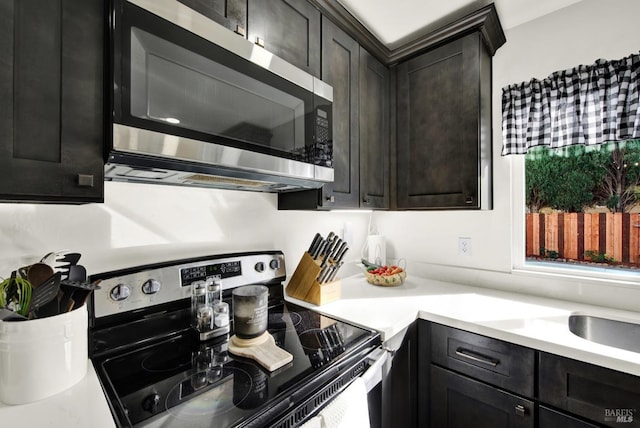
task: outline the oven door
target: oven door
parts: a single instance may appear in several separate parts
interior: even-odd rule
[[[174,0],[133,0],[145,9],[123,0],[115,0],[112,28],[113,54],[113,119],[116,124],[166,135],[184,137],[175,141],[201,142],[190,149],[162,146],[162,150],[141,146],[141,141],[115,141],[115,150],[132,151],[163,157],[174,157],[189,161],[209,163],[214,161],[208,158],[218,145],[329,168],[332,179],[331,108],[332,89],[314,78]],[[242,167],[235,158],[228,166]],[[163,16],[151,13],[146,7]]]
[[[383,426],[379,407],[382,400],[382,383],[389,369],[392,353],[379,347],[373,347],[364,350],[353,356],[331,372],[323,374],[323,378],[331,377],[332,381],[310,394],[306,390],[324,381],[316,378],[308,385],[277,404],[259,418],[249,423],[246,427],[263,427],[265,421],[271,419],[269,426],[276,428],[283,428],[296,426],[305,427],[330,426],[353,426],[377,428]],[[283,415],[274,420],[270,415],[281,413],[283,409],[289,409]],[[297,397],[307,397],[301,401]]]

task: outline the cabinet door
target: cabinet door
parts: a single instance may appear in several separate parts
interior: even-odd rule
[[[246,1],[242,0],[177,0],[194,10],[233,31],[245,36],[246,32],[247,6]]]
[[[359,98],[360,148],[360,205],[365,208],[389,208],[389,161],[390,157],[389,134],[389,70],[364,49],[360,47],[360,71],[359,75],[360,83]]]
[[[491,135],[490,111],[491,105],[491,58],[484,48],[479,34],[474,33],[442,46],[398,65],[397,71],[397,204],[399,209],[466,209],[489,208],[481,198],[487,199],[490,188],[490,171]]]
[[[270,52],[315,76],[320,78],[320,12],[305,0],[248,0],[248,39],[252,42],[262,45]]]
[[[35,0],[0,0],[0,120],[0,199],[42,202],[78,202],[101,201],[103,197],[103,140],[104,136],[103,99],[104,5],[99,1],[73,0],[52,0],[44,2]]]
[[[409,326],[400,346],[395,352],[389,372],[383,379],[382,390],[382,427],[399,427],[406,428],[417,427],[418,410],[417,405],[418,383],[417,354],[417,322]]]
[[[430,387],[431,383],[430,378],[431,354],[431,323],[424,320],[417,320],[417,373],[418,377],[417,394],[417,422],[419,427],[430,428]]]
[[[360,48],[358,43],[330,21],[323,19],[322,44],[322,80],[333,87],[333,137],[334,179],[333,183],[326,184],[323,188],[322,207],[342,207],[351,208],[359,206],[359,176],[360,172],[359,149],[359,127],[358,120],[359,104],[358,100],[359,80],[359,62]]]
[[[629,427],[640,427],[640,417],[638,413],[638,403],[640,403],[640,377],[635,376],[574,360],[545,353],[539,353],[539,395],[540,401],[605,426],[616,427],[622,426]]]
[[[534,428],[534,406],[533,402],[441,368],[431,365],[431,426],[441,428]]]

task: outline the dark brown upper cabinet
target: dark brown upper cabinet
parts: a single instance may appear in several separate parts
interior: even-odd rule
[[[389,204],[389,70],[365,50],[352,38],[328,19],[322,18],[322,80],[333,87],[333,134],[334,182],[323,185],[323,189],[279,194],[279,209],[320,209],[388,208]]]
[[[327,19],[322,20],[322,80],[333,87],[333,138],[334,182],[323,186],[322,207],[357,207],[359,196],[359,144],[360,132],[358,123],[359,101],[359,44]]]
[[[361,46],[360,51],[360,61],[359,120],[360,138],[359,143],[360,177],[360,200],[359,206],[364,208],[379,209],[389,208],[390,163],[389,128],[389,108],[390,74],[389,69],[377,60]]]
[[[247,4],[246,0],[177,0],[181,3],[242,36],[246,36],[247,20]]]
[[[397,209],[492,209],[491,135],[491,58],[479,32],[474,32],[401,63],[397,67]]]
[[[103,201],[104,88],[103,84],[105,16],[104,3],[99,1],[71,0],[30,1],[0,0],[0,121],[0,201],[56,202],[74,203]]]
[[[248,25],[247,34],[249,40],[262,46],[268,51],[313,75],[320,78],[320,26],[321,18],[319,10],[305,0],[248,0]]]
[[[322,80],[333,87],[333,136],[334,182],[325,184],[322,188],[289,193],[278,194],[278,209],[310,209],[353,208],[359,206],[359,187],[360,183],[359,158],[359,135],[360,129],[358,120],[359,108],[359,69],[360,49],[359,44],[327,19],[322,20]]]
[[[323,13],[322,56],[322,79],[334,86],[334,183],[326,185],[321,191],[313,190],[278,195],[279,209],[373,208],[410,209],[492,209],[491,137],[491,57],[506,40],[493,4],[474,11],[462,10],[451,16],[448,24],[434,29],[400,47],[390,50],[382,45],[338,3],[325,0],[309,0]],[[353,61],[352,53],[356,44],[360,44],[359,72],[346,64]]]

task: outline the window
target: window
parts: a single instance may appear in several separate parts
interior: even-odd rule
[[[527,261],[560,263],[588,267],[640,270],[640,140],[630,140],[625,142],[614,142],[593,146],[571,146],[560,149],[550,149],[544,146],[528,151],[525,157],[525,223],[526,227],[525,256]]]
[[[535,79],[503,88],[503,155],[524,154],[513,159],[514,186],[524,190],[515,196],[515,267],[561,266],[565,269],[576,268],[604,271],[606,275],[616,273],[637,275],[640,268],[640,220],[639,214],[640,152],[640,55],[634,54],[620,60],[611,61],[599,60],[594,64],[557,72],[542,80]],[[526,260],[524,266],[517,260]]]

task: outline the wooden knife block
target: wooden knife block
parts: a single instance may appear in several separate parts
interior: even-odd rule
[[[318,283],[317,278],[321,270],[320,265],[310,256],[308,252],[305,252],[302,257],[286,288],[287,294],[292,297],[301,300],[318,305],[322,305],[340,299],[341,295],[341,285],[340,280],[336,280],[322,284]]]

